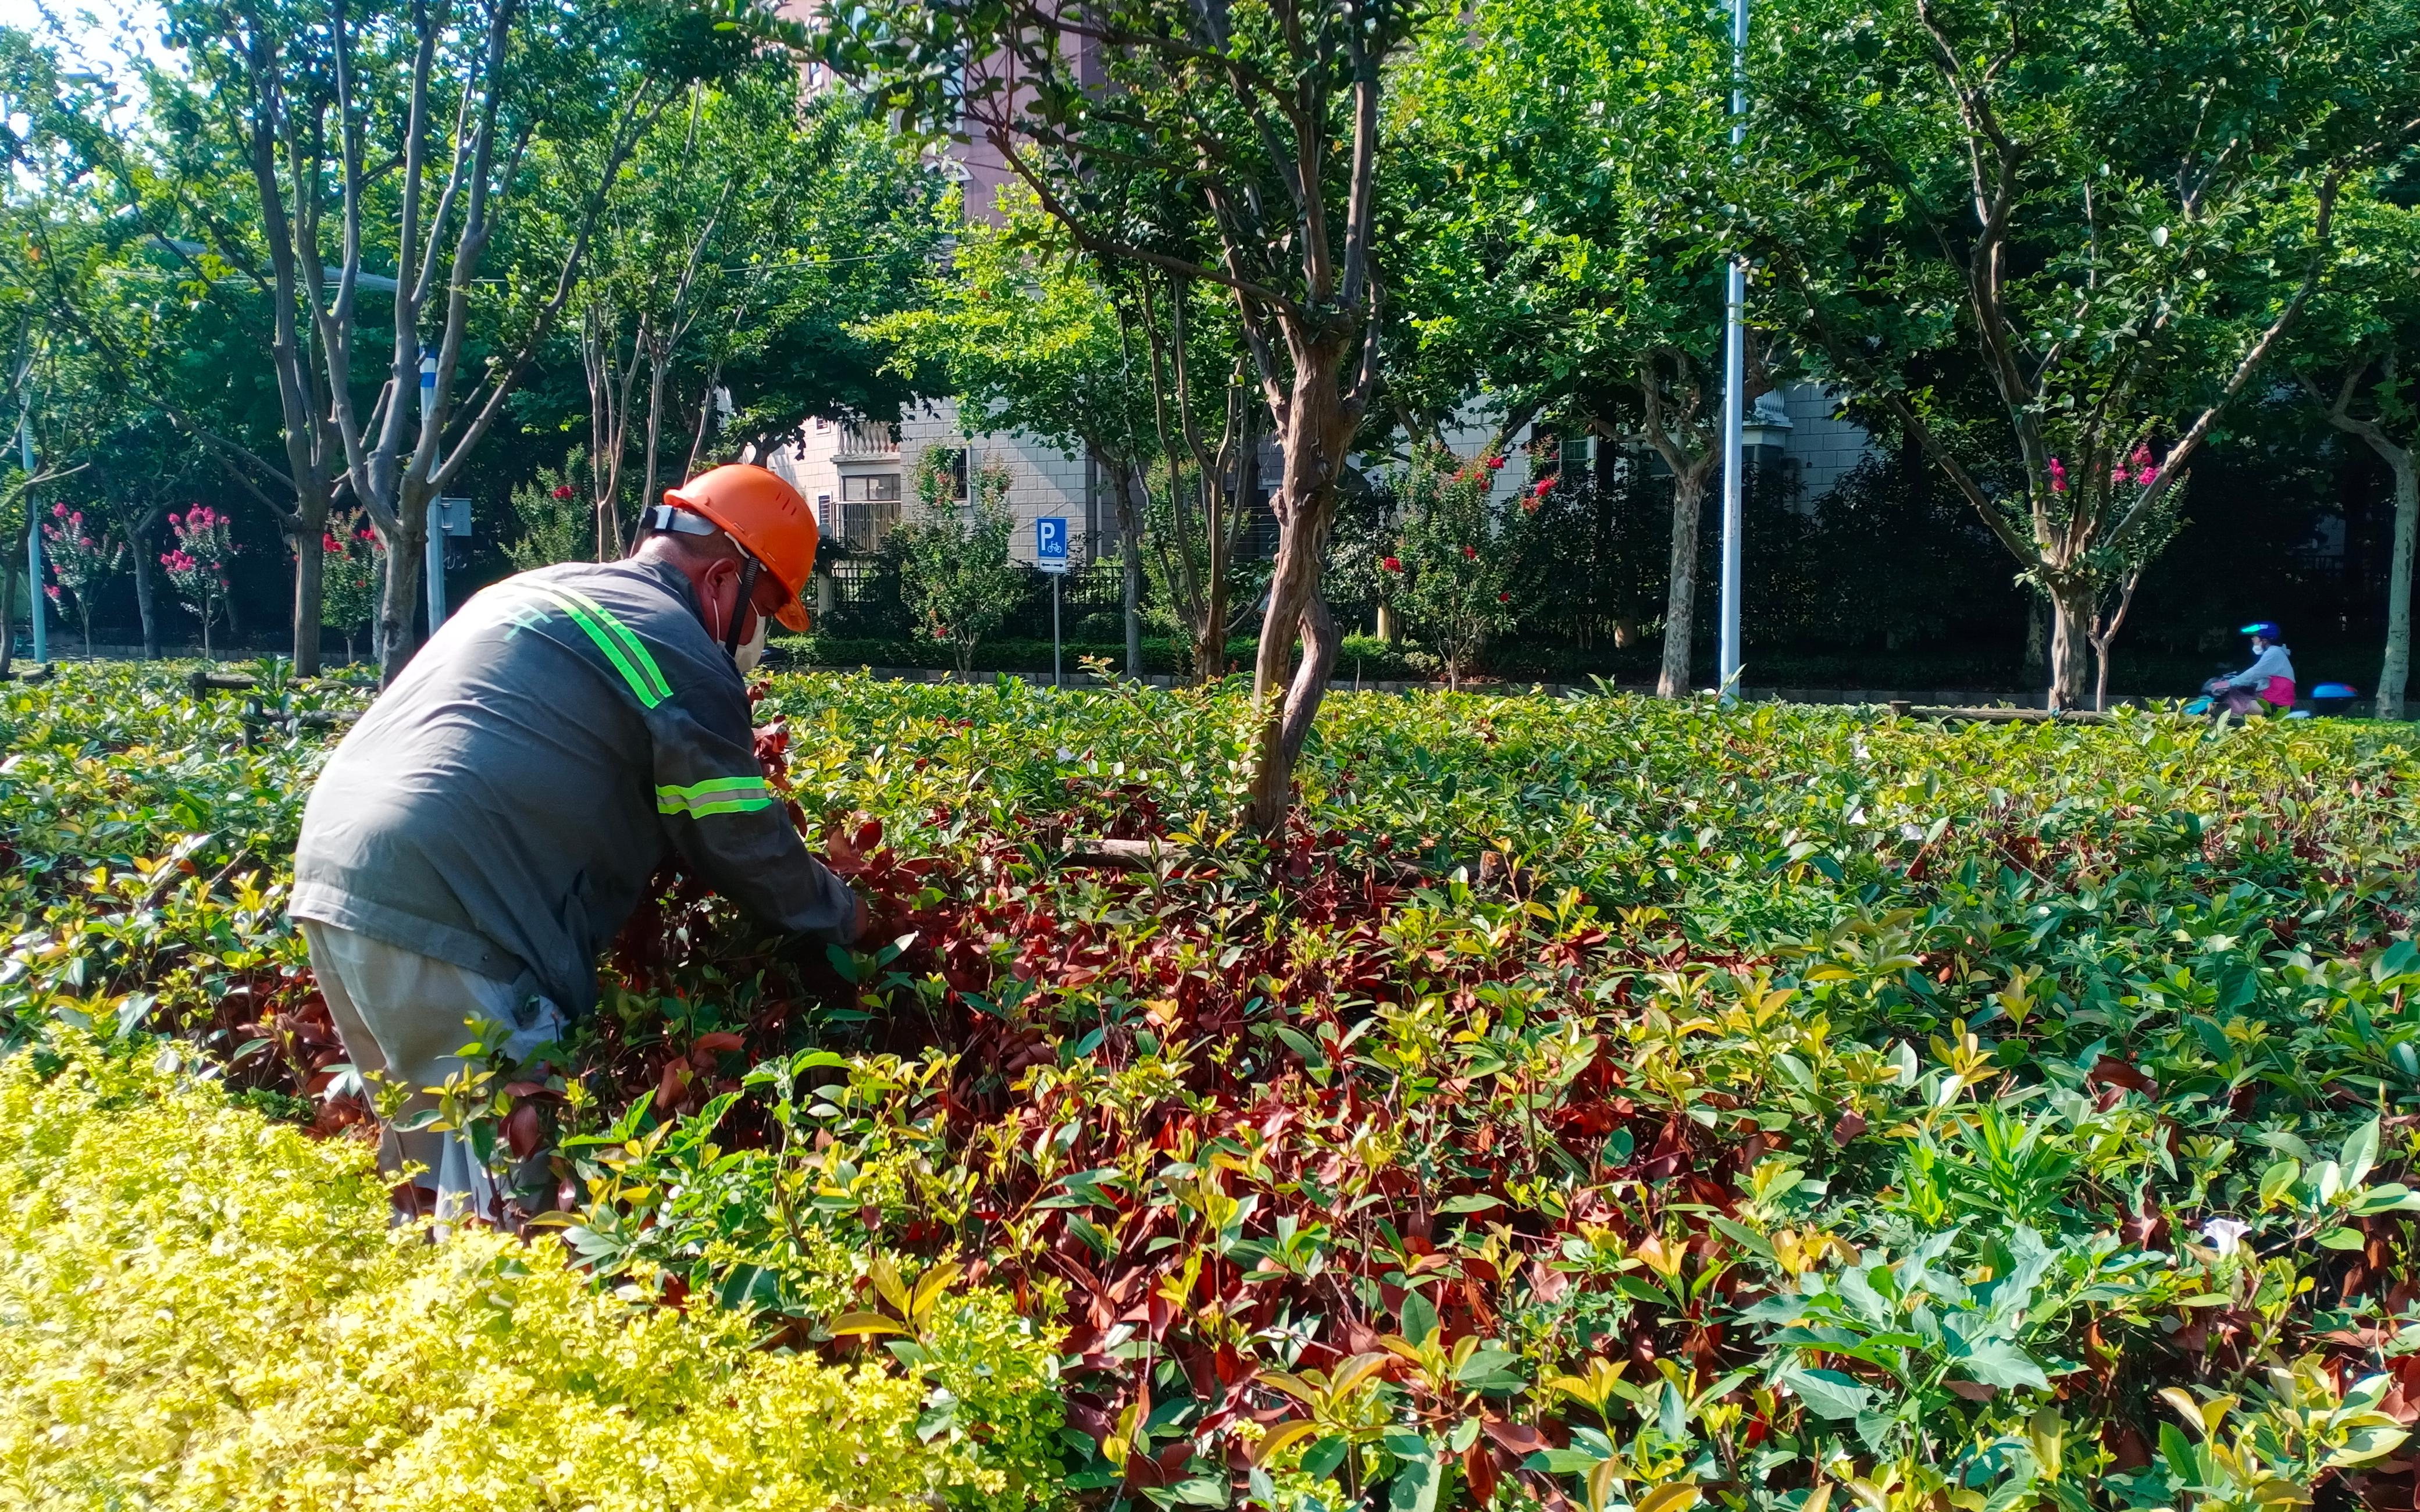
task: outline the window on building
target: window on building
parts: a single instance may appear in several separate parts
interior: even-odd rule
[[[949,482],[949,498],[964,502],[969,497],[969,476],[970,465],[969,449],[964,447],[937,447],[932,449]]]
[[[900,477],[897,473],[847,474],[842,478],[843,540],[852,549],[875,549],[899,522]]]

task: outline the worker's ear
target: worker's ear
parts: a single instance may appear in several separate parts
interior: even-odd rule
[[[706,627],[710,637],[719,643],[724,640],[735,610],[745,613],[745,608],[733,603],[740,572],[739,564],[727,557],[714,561],[706,567],[700,579]]]

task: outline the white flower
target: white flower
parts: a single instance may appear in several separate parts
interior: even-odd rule
[[[2243,1237],[2251,1231],[2251,1226],[2240,1220],[2225,1217],[2215,1217],[2205,1222],[2200,1230],[2200,1237],[2222,1257],[2229,1256],[2236,1250]]]

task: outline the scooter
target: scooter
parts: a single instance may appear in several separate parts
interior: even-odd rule
[[[2338,682],[2328,682],[2315,686],[2308,694],[2307,707],[2297,707],[2287,712],[2284,717],[2303,719],[2322,717],[2340,717],[2349,714],[2361,694],[2355,687]],[[2218,706],[2215,697],[2207,692],[2184,703],[2181,712],[2190,716],[2208,716]],[[2220,676],[2227,675],[2223,669]]]

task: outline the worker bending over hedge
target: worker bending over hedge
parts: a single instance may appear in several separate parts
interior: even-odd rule
[[[506,1057],[524,1059],[597,1003],[595,964],[671,849],[727,897],[769,925],[845,944],[864,928],[864,904],[806,849],[754,757],[745,678],[758,661],[771,619],[801,632],[818,526],[794,487],[765,468],[725,465],[665,493],[633,555],[616,563],[566,563],[520,574],[475,595],[436,633],[334,752],[308,799],[297,851],[291,909],[351,1063],[412,1089],[409,1111],[436,1105],[428,1090],[461,1072],[467,1023],[501,1025]],[[408,1161],[430,1172],[439,1218],[499,1218],[501,1193],[462,1134],[387,1131],[380,1157],[390,1170]]]

